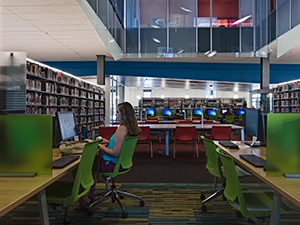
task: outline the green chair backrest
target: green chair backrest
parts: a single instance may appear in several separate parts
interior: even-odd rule
[[[218,120],[218,116],[216,115],[211,115],[213,116],[209,116],[209,120]]]
[[[239,210],[243,215],[247,215],[248,211],[247,210],[245,201],[240,184],[240,183],[236,170],[235,164],[233,159],[229,156],[224,153],[223,149],[219,148],[216,149],[216,150],[220,157],[222,165],[224,169],[224,174],[226,177],[226,184],[224,192],[225,197],[230,201],[238,200],[240,206]]]
[[[233,123],[234,121],[234,116],[228,115],[225,116],[225,121],[228,123]]]
[[[207,160],[206,167],[211,174],[215,176],[224,181],[225,179],[223,175],[218,156],[216,149],[215,143],[211,140],[207,139],[203,136],[201,136],[201,137],[203,141],[206,152]]]
[[[133,165],[132,160],[135,148],[138,140],[138,136],[130,136],[124,138],[118,159],[114,168],[114,171],[112,172],[100,172],[102,175],[107,176],[114,178],[118,175],[121,174],[128,172],[129,170],[132,166]],[[125,171],[119,171],[121,165],[124,170]]]
[[[94,181],[92,173],[92,168],[98,147],[99,140],[96,141],[85,143],[83,150],[79,165],[77,171],[72,190],[70,198],[70,202],[74,202],[81,197],[88,193],[89,189],[93,185]]]

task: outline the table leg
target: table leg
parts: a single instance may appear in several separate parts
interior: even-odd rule
[[[165,151],[165,155],[168,156],[169,154],[169,130],[166,130],[165,133],[165,149],[166,147]]]
[[[39,213],[40,217],[41,225],[49,225],[48,209],[47,205],[46,194],[45,189],[43,189],[37,194],[39,209]]]
[[[274,193],[272,207],[271,215],[270,220],[270,224],[274,225],[278,225],[279,221],[280,212],[282,196],[277,192],[275,190]]]

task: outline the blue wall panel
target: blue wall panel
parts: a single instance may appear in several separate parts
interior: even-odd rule
[[[235,82],[260,83],[260,64],[216,63],[205,63],[183,62],[145,62],[123,61],[105,61],[105,73],[108,75],[115,75],[132,76],[151,77],[174,78],[185,79],[204,80],[221,81]],[[62,70],[77,76],[93,76],[97,74],[96,61],[81,61],[77,62],[42,62],[45,64]],[[298,79],[300,78],[300,65],[291,64],[270,64],[270,83],[278,83]]]

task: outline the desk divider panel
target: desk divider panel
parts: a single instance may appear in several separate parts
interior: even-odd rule
[[[267,151],[266,155],[267,159],[267,175],[276,176],[281,176],[284,174],[282,173],[300,174],[300,113],[269,113],[267,116]]]
[[[0,173],[35,173],[38,175],[52,175],[52,115],[6,115],[4,116],[0,116]]]

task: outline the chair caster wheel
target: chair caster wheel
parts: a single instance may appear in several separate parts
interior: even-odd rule
[[[127,218],[128,217],[128,213],[125,211],[123,211],[122,214],[122,218]]]
[[[204,205],[202,205],[201,208],[202,212],[206,212],[207,211],[207,207]]]
[[[205,198],[205,197],[204,193],[201,193],[200,198],[202,200],[206,199]]]
[[[91,210],[88,210],[87,212],[87,216],[91,216],[95,213]]]
[[[142,200],[140,200],[140,206],[142,206],[142,208],[145,204],[146,203]]]

